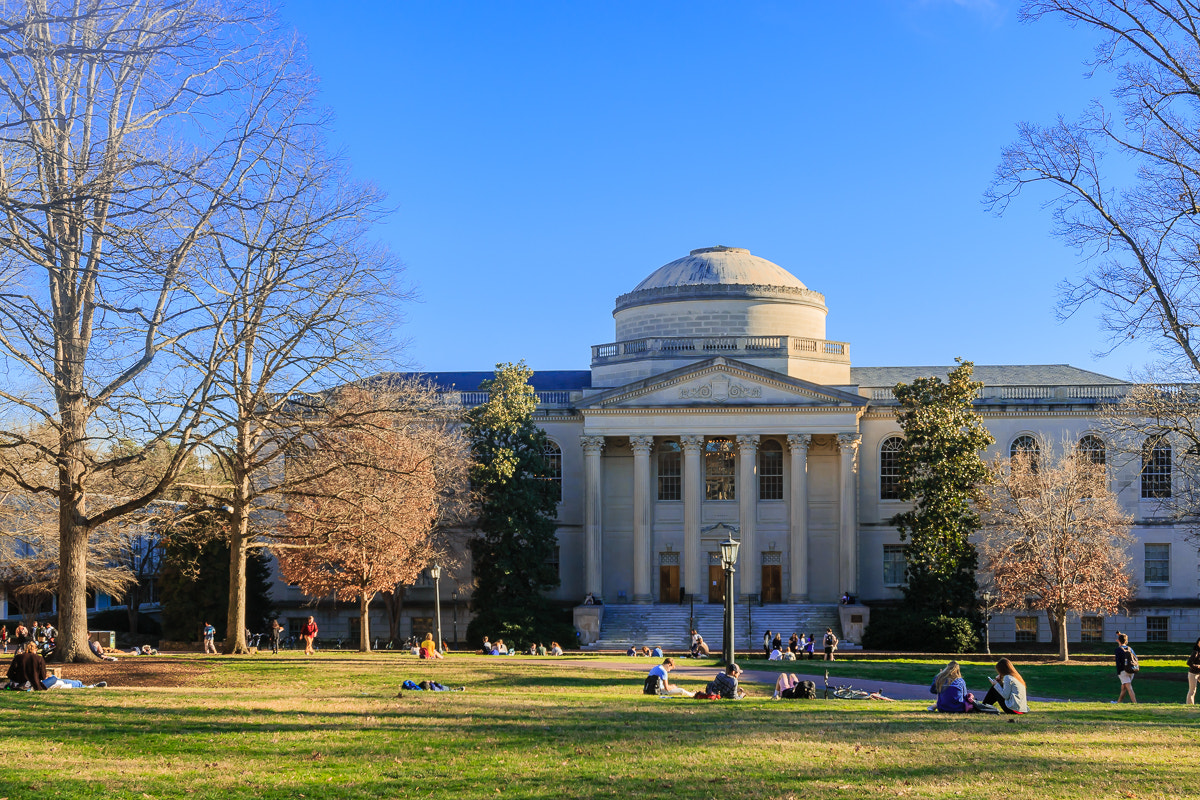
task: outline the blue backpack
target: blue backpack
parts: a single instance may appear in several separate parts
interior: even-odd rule
[[[421,691],[423,688],[416,683],[409,679],[406,679],[402,684],[402,689],[410,690]]]

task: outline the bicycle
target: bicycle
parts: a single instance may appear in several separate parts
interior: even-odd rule
[[[863,700],[877,700],[895,702],[893,698],[885,697],[881,689],[875,692],[870,692],[855,688],[849,684],[836,685],[831,688],[834,699]],[[824,692],[824,698],[829,700],[831,689],[828,670],[826,670],[824,678],[825,687]]]

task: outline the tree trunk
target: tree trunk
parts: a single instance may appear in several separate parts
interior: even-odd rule
[[[360,593],[360,635],[359,650],[362,652],[370,652],[369,606],[371,600],[373,595],[366,592]]]
[[[229,590],[225,640],[223,650],[224,654],[248,654],[249,650],[245,638],[245,623],[247,600],[246,559],[248,548],[248,520],[242,508],[241,514],[235,509],[230,541]]]
[[[58,593],[59,602],[58,619],[59,634],[52,659],[61,663],[98,661],[88,646],[87,591],[87,566],[89,529],[86,522],[86,497],[83,490],[84,452],[86,417],[81,396],[73,398],[63,409],[60,438],[59,487],[59,570]]]
[[[1069,660],[1067,635],[1066,626],[1066,620],[1067,614],[1065,610],[1060,610],[1056,615],[1056,624],[1055,628],[1058,638],[1059,661],[1065,662]]]

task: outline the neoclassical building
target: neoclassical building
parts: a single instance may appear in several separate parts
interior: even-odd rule
[[[787,606],[835,603],[844,592],[867,602],[898,599],[904,575],[903,546],[889,519],[904,506],[897,498],[895,451],[900,435],[891,388],[898,382],[947,373],[950,367],[853,367],[849,343],[828,338],[826,298],[780,266],[740,248],[709,246],[663,266],[615,301],[615,340],[592,346],[590,370],[536,372],[532,381],[539,394],[539,421],[552,441],[549,457],[558,469],[561,494],[558,516],[560,600],[577,601],[590,591],[613,606],[678,605],[681,593],[701,604],[723,601],[717,543],[732,533],[741,543],[735,589],[739,600]],[[1197,554],[1160,508],[1172,482],[1169,442],[1154,446],[1148,463],[1117,464],[1098,429],[1097,408],[1128,390],[1124,381],[1065,365],[976,366],[976,378],[986,384],[975,406],[997,442],[988,456],[1038,446],[1040,441],[1081,443],[1114,463],[1117,490],[1136,521],[1137,546],[1131,555],[1140,599],[1130,619],[1072,619],[1070,638],[1088,640],[1128,629],[1135,640],[1196,637]],[[1033,612],[1001,615],[992,626],[997,639],[1049,639],[1045,617]],[[490,373],[431,372],[427,375],[468,405],[482,401],[478,386]]]

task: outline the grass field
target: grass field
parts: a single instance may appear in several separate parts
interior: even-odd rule
[[[454,656],[443,662],[424,662],[407,656],[334,654],[225,658],[179,657],[210,666],[183,688],[0,693],[0,725],[5,733],[6,763],[0,774],[0,797],[161,798],[581,797],[782,798],[796,797],[1179,798],[1200,796],[1200,719],[1169,680],[1168,704],[1109,705],[1115,679],[1107,666],[1043,666],[1025,669],[1033,694],[1055,694],[1040,683],[1104,699],[1100,702],[1037,704],[1025,718],[929,714],[923,702],[770,701],[767,687],[751,687],[759,697],[745,701],[661,700],[640,695],[642,673],[597,669],[582,658],[551,661]],[[933,667],[912,662],[835,664],[842,676],[904,680],[908,674],[927,682]],[[398,685],[405,677],[468,686],[467,693],[405,692],[397,698]],[[1153,671],[1182,672],[1178,665],[1147,664],[1137,690],[1152,693]]]

